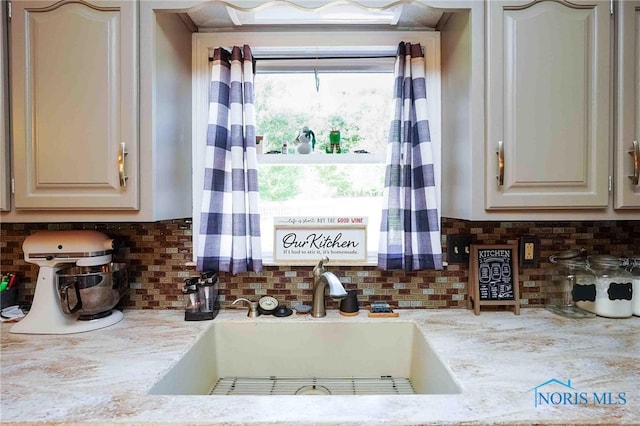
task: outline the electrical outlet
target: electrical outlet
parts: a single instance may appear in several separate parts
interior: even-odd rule
[[[469,263],[470,247],[473,238],[469,235],[447,235],[447,263]]]
[[[524,236],[519,239],[519,248],[520,266],[536,266],[537,262],[538,242],[537,238],[532,236]]]

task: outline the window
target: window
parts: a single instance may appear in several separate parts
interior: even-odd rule
[[[250,45],[257,60],[255,80],[258,134],[264,134],[264,152],[281,150],[283,140],[287,141],[289,150],[293,152],[293,141],[305,125],[315,132],[317,142],[316,150],[323,149],[328,140],[328,133],[333,126],[341,131],[341,144],[349,153],[295,155],[267,154],[259,155],[262,216],[263,259],[265,264],[272,262],[273,228],[268,217],[297,215],[324,216],[356,215],[369,217],[368,249],[370,261],[376,259],[381,205],[379,197],[383,188],[385,151],[390,116],[394,55],[400,41],[421,43],[425,49],[427,88],[429,95],[430,127],[436,161],[436,176],[440,176],[440,44],[438,32],[396,31],[313,31],[194,33],[193,136],[193,199],[194,259],[197,251],[206,138],[208,107],[207,89],[210,79],[208,55],[211,49],[219,46]],[[274,58],[307,56],[308,60],[273,60]],[[360,60],[344,59],[339,56],[363,56],[376,57]],[[314,69],[318,71],[319,87],[317,92]],[[285,98],[284,91],[295,91],[293,96]],[[353,153],[361,149],[371,153],[365,155]],[[367,90],[375,92],[370,98]]]
[[[392,106],[393,62],[385,58],[386,72],[344,72],[301,70],[295,60],[281,61],[279,69],[270,68],[262,74],[259,60],[256,67],[255,90],[258,134],[264,135],[262,151],[269,153],[259,157],[259,180],[261,196],[261,222],[263,253],[266,260],[272,256],[273,244],[273,218],[279,216],[362,216],[368,218],[367,250],[371,255],[377,252],[385,168],[385,153]],[[315,133],[316,144],[314,152],[307,154],[296,154],[295,140],[305,125]],[[330,149],[329,132],[338,129],[341,136],[340,153],[326,153]],[[371,58],[349,60],[354,63],[360,61],[371,63]],[[280,154],[287,143],[288,156]],[[315,61],[319,67],[324,60],[319,59]]]

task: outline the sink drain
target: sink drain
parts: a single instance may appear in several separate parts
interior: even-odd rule
[[[219,379],[211,391],[210,395],[322,395],[410,395],[415,394],[411,381],[407,378],[400,377],[384,376],[369,378],[350,377],[346,378],[317,378],[313,377],[301,378],[279,377],[272,376],[270,377],[227,377]]]
[[[298,389],[295,393],[295,395],[331,395],[331,391],[324,386],[318,385],[306,385],[308,386],[303,386]]]

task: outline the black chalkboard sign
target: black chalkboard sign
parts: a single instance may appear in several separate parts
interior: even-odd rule
[[[502,305],[513,306],[515,314],[519,315],[519,290],[517,245],[471,245],[469,280],[469,300],[475,314],[479,315],[481,305]]]

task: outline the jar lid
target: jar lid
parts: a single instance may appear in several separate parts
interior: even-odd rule
[[[218,282],[217,278],[214,280],[210,279],[202,280],[197,283],[197,286],[213,286],[218,284]]]
[[[572,259],[579,260],[578,258],[582,258],[587,250],[583,248],[581,249],[574,249],[560,252],[549,257],[550,262],[555,263],[558,261],[563,261]]]
[[[582,268],[586,269],[587,265],[587,261],[585,259],[581,258],[575,258],[577,259],[573,259],[559,260],[555,263],[563,267],[572,268]]]
[[[607,267],[622,267],[622,261],[620,257],[609,255],[593,255],[588,257],[588,263],[594,266]]]

